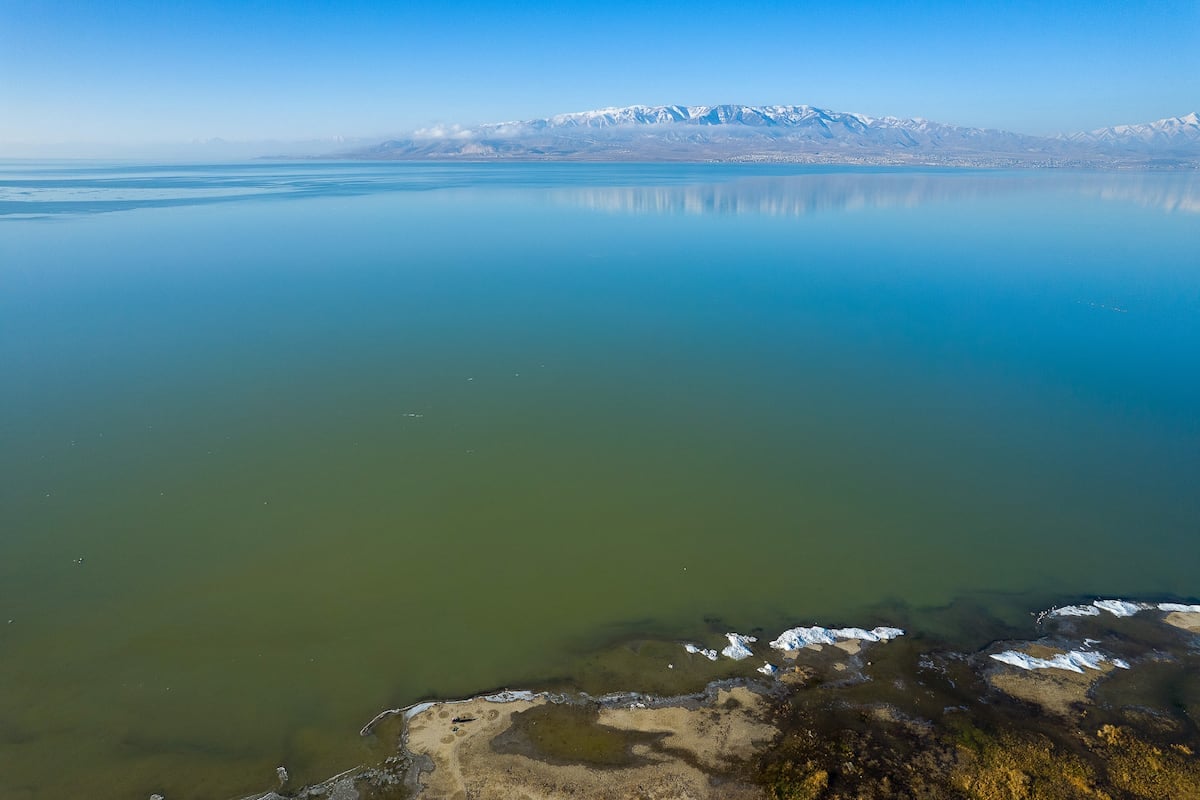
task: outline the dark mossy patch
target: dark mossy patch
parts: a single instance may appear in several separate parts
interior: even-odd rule
[[[562,703],[549,703],[515,713],[509,728],[492,740],[491,746],[496,752],[518,754],[555,764],[582,764],[594,767],[630,767],[643,765],[647,760],[632,753],[635,744],[653,745],[661,739],[661,735],[623,731],[599,724],[597,706]]]

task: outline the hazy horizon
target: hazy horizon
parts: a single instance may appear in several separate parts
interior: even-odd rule
[[[382,139],[437,125],[465,126],[634,104],[802,104],[875,116],[919,117],[950,124],[1044,135],[1161,119],[1194,112],[1200,88],[1200,58],[1192,42],[1200,25],[1200,8],[1189,2],[1134,9],[1067,2],[1051,9],[1030,2],[999,10],[937,2],[903,4],[881,10],[864,3],[815,9],[768,3],[750,14],[728,3],[576,4],[568,9],[537,2],[509,8],[469,2],[449,10],[401,8],[376,3],[300,8],[268,1],[251,7],[221,2],[179,5],[126,2],[112,8],[68,1],[25,5],[0,1],[0,69],[9,79],[0,85],[0,157],[151,157],[267,154],[272,146],[288,149]]]
[[[335,157],[343,152],[351,152],[357,147],[373,145],[390,139],[427,136],[439,138],[427,128],[357,136],[332,136],[320,138],[300,138],[228,139],[224,137],[212,137],[208,139],[146,142],[112,142],[0,143],[0,159],[28,160],[124,160],[167,159],[185,161],[203,161],[207,159],[245,160],[266,157]],[[859,111],[850,112],[878,118],[889,116],[911,119],[925,119],[938,123],[958,125],[952,121],[933,119],[921,114],[875,114]],[[1106,127],[1155,122],[1161,119],[1186,116],[1194,111],[1184,111],[1152,120],[1120,121],[1101,126]],[[594,109],[575,109],[528,119],[540,119],[558,115],[606,109],[610,106],[599,106]],[[467,130],[470,126],[453,124],[436,126],[444,130]],[[1072,129],[1044,134],[1051,136],[1078,132]],[[513,121],[505,118],[477,123],[483,124]],[[641,103],[632,105],[657,106],[670,104]],[[1023,133],[1009,128],[997,128],[996,130]],[[827,111],[847,111],[828,107]]]

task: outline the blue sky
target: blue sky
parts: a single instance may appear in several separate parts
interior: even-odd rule
[[[1200,109],[1200,2],[1111,3],[835,2],[812,3],[632,2],[391,3],[241,2],[87,2],[0,0],[0,155],[20,155],[42,148],[68,150],[71,143],[107,143],[129,146],[220,137],[241,140],[387,136],[437,123],[468,124],[627,104],[800,103],[877,115],[920,116],[944,122],[1043,133],[1157,119]]]

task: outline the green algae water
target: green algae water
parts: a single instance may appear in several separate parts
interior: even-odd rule
[[[357,730],[384,707],[567,676],[578,654],[630,635],[713,641],[713,629],[777,631],[794,624],[881,624],[879,608],[935,609],[967,594],[1022,610],[1087,595],[1195,598],[1200,584],[1200,175],[823,170],[761,166],[301,164],[159,167],[0,163],[0,797],[230,798],[271,787],[282,763],[299,785],[380,756]]]

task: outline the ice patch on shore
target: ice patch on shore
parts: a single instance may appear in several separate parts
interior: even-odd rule
[[[1093,605],[1074,605],[1055,608],[1050,611],[1050,616],[1057,616],[1061,617],[1070,616],[1078,617],[1089,616],[1098,616],[1100,613],[1100,609]]]
[[[1047,659],[1039,658],[1017,651],[1010,650],[997,654],[991,654],[992,659],[1026,670],[1059,669],[1082,674],[1085,669],[1100,670],[1103,663],[1108,662],[1121,669],[1129,669],[1129,664],[1121,659],[1110,659],[1099,652],[1069,651]]]
[[[418,703],[408,708],[403,711],[403,716],[405,720],[411,719],[411,718],[438,704],[435,700],[427,702]]]
[[[777,672],[779,668],[766,661],[763,666],[759,667],[756,671],[762,674],[769,676],[773,675]]]
[[[1200,613],[1200,604],[1161,603],[1157,606],[1159,610],[1166,612],[1191,613]]]
[[[849,640],[854,639],[871,642],[885,641],[902,636],[906,633],[901,629],[890,627],[877,627],[869,631],[861,628],[846,628],[834,629],[833,633],[836,638]]]
[[[834,644],[835,640],[831,630],[817,626],[810,627],[799,627],[787,630],[770,643],[770,647],[784,651],[795,650],[813,644]]]
[[[1148,607],[1144,604],[1134,603],[1122,600],[1095,600],[1093,605],[1118,617],[1129,617]]]
[[[1167,602],[1155,604],[1134,602],[1117,599],[1109,600],[1096,600],[1087,605],[1076,605],[1054,608],[1049,612],[1049,616],[1097,616],[1102,610],[1119,617],[1130,617],[1142,611],[1156,609],[1165,612],[1200,613],[1200,604],[1186,604]]]
[[[756,637],[742,635],[735,633],[727,633],[726,636],[730,644],[721,651],[723,655],[734,660],[741,660],[754,654],[746,645],[757,641]]]
[[[756,637],[743,635],[735,633],[727,633],[726,637],[730,643],[719,653],[733,660],[742,660],[754,654],[747,645],[757,641]],[[691,643],[684,643],[683,647],[689,654],[697,654],[715,662],[718,658],[718,652],[714,649],[706,649],[699,645]]]
[[[690,643],[685,643],[683,646],[686,651],[691,654],[698,654],[707,658],[711,661],[716,661],[718,657],[717,652],[713,649],[705,649],[697,645]]]
[[[1090,604],[1059,607],[1053,609],[1049,612],[1049,616],[1062,617],[1073,616],[1077,617],[1090,616],[1097,616],[1102,610],[1118,617],[1130,617],[1143,610],[1155,607],[1145,603],[1136,603],[1118,599],[1110,600],[1095,600]],[[1172,604],[1160,604],[1160,608],[1164,605]]]
[[[505,690],[499,693],[483,696],[486,701],[497,703],[506,703],[520,701],[530,701],[534,700],[536,696],[534,692],[523,690],[516,691],[510,690]]]
[[[797,650],[812,644],[831,645],[840,640],[859,640],[871,642],[887,641],[904,635],[904,630],[890,627],[877,627],[869,631],[861,628],[845,628],[831,629],[818,626],[806,627],[802,626],[787,630],[769,644],[772,648],[785,651]]]

